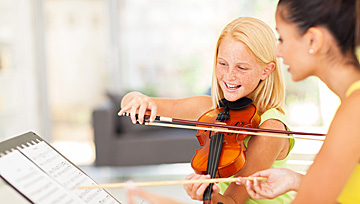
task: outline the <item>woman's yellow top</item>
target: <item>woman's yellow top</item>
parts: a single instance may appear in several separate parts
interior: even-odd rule
[[[360,203],[360,164],[358,163],[352,173],[352,174],[347,182],[346,186],[345,186],[340,195],[338,198],[338,202],[342,204],[356,204]],[[346,93],[347,98],[353,92],[360,89],[360,81],[358,81],[353,84],[350,87]]]

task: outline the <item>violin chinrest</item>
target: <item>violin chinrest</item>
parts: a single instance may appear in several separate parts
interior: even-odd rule
[[[241,98],[235,101],[229,101],[224,98],[225,99],[220,100],[220,103],[221,107],[226,107],[226,106],[230,109],[234,110],[238,110],[248,106],[249,105],[253,102],[250,98],[244,97]]]

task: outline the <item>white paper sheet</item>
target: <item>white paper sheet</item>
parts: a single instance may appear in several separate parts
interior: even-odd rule
[[[53,179],[17,150],[15,150],[1,157],[0,158],[0,173],[4,179],[5,179],[31,200],[38,204],[48,204],[52,203],[67,204],[75,204],[84,203],[82,200],[70,193],[62,186]]]
[[[79,189],[76,187],[81,186],[96,185],[95,181],[81,171],[67,160],[60,154],[44,142],[40,142],[23,148],[17,148],[33,162],[46,172],[52,178],[63,187],[70,192],[71,196],[77,197],[81,199],[84,203],[91,204],[118,204],[118,202],[103,189]]]

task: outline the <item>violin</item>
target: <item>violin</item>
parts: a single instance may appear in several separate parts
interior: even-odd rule
[[[197,131],[196,136],[200,144],[201,148],[197,149],[191,161],[191,165],[195,172],[199,174],[209,174],[213,178],[219,177],[223,178],[231,176],[240,171],[244,166],[246,162],[245,148],[243,143],[248,134],[221,132],[221,130],[200,130]],[[231,126],[255,128],[260,124],[261,119],[257,112],[257,107],[253,104],[251,99],[246,98],[242,98],[235,102],[221,101],[225,107],[213,109],[202,115],[198,120],[198,122],[211,123],[219,123]],[[203,198],[203,203],[211,203],[211,198],[213,183],[210,183],[204,193]],[[202,125],[198,125],[197,126],[202,127]]]
[[[206,174],[207,165],[209,157],[211,157],[210,153],[221,156],[218,165],[217,177],[224,178],[231,176],[240,171],[245,164],[246,160],[244,152],[245,152],[243,141],[249,136],[248,134],[232,133],[222,133],[217,130],[213,131],[209,130],[198,130],[196,136],[200,144],[201,148],[196,150],[194,156],[191,161],[191,165],[197,174]],[[257,112],[257,107],[253,104],[249,104],[249,105],[238,110],[229,109],[229,117],[226,119],[219,119],[218,115],[224,111],[224,107],[210,110],[201,116],[198,120],[200,122],[215,123],[219,123],[219,121],[228,125],[242,127],[251,127],[253,128],[258,127],[261,119]],[[210,152],[210,150],[217,151],[214,150],[214,146],[222,145],[218,153]],[[223,137],[221,144],[215,144],[217,143],[214,139],[217,137]],[[198,125],[198,127],[203,127],[203,125]],[[218,136],[219,134],[223,134],[223,136]],[[211,147],[211,142],[213,143]]]

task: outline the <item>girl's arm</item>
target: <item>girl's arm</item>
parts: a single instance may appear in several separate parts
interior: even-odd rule
[[[136,123],[135,113],[136,115],[138,112],[138,120],[142,122],[145,114],[151,114],[150,120],[153,121],[156,115],[184,119],[192,120],[196,120],[205,112],[212,108],[212,102],[210,96],[197,96],[178,99],[161,98],[149,97],[141,93],[137,92],[130,92],[124,96],[121,102],[121,110],[118,115],[121,115],[126,112],[129,112],[133,123]]]
[[[353,93],[350,97],[344,99],[335,116],[329,130],[323,145],[313,163],[309,169],[300,186],[299,191],[294,202],[295,204],[312,202],[313,203],[335,203],[357,163],[359,163],[360,153],[360,127],[359,123],[360,119],[360,110],[359,106],[360,102],[360,91],[358,91]]]

